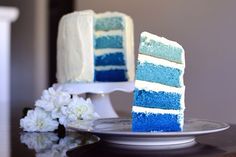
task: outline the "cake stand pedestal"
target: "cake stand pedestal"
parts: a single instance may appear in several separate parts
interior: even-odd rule
[[[110,98],[109,94],[115,91],[130,92],[134,91],[134,82],[106,82],[104,83],[100,82],[97,82],[93,83],[74,83],[58,84],[54,84],[54,88],[59,89],[60,89],[73,95],[85,94],[87,99],[89,97],[94,105],[95,111],[99,114],[101,118],[111,118],[118,117],[118,116],[113,107]]]

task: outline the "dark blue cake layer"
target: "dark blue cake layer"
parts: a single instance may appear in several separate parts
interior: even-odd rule
[[[123,48],[123,37],[119,35],[106,35],[108,36],[104,36],[96,37],[95,40],[95,48],[97,49],[112,48]]]
[[[97,66],[112,65],[125,65],[124,55],[123,52],[114,52],[106,54],[103,55],[95,56],[95,65]]]
[[[102,31],[117,30],[122,30],[124,27],[123,22],[123,18],[121,17],[107,17],[103,18],[97,18],[95,24],[95,30],[98,31]]]
[[[177,110],[181,109],[180,98],[181,100],[181,95],[177,93],[173,93],[161,91],[158,92],[152,91],[138,90],[137,87],[134,91],[134,105],[137,106],[152,108],[169,109]]]
[[[106,82],[118,82],[127,81],[127,77],[126,76],[127,70],[124,70],[119,69],[115,70],[95,70],[95,81]]]
[[[136,80],[140,80],[152,82],[155,82],[170,86],[177,87],[181,87],[180,81],[180,77],[182,73],[182,72],[180,69],[168,67],[161,65],[154,65],[156,64],[146,62],[142,63],[138,62],[137,64],[136,71]]]
[[[150,114],[132,112],[132,131],[137,132],[144,132],[159,131],[163,131],[167,132],[174,131],[181,131],[181,127],[179,121],[179,116],[171,114],[156,114],[148,113]]]

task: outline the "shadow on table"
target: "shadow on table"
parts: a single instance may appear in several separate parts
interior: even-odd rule
[[[157,156],[164,157],[178,157],[189,156],[193,157],[202,156],[210,156],[214,155],[223,154],[225,151],[213,146],[209,145],[197,144],[191,147],[179,149],[167,150],[140,150],[121,148],[117,148],[117,146],[114,147],[114,145],[102,142],[98,142],[98,143],[77,148],[68,151],[67,154],[70,157],[78,156],[83,157],[89,157],[93,156],[93,157],[97,156],[106,157],[116,157],[120,156],[141,157],[159,157]]]

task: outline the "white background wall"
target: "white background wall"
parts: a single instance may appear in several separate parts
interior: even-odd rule
[[[18,8],[20,13],[17,22],[12,23],[11,44],[11,58],[10,83],[11,103],[9,107],[11,107],[11,116],[13,124],[19,125],[19,119],[23,114],[23,107],[33,107],[35,101],[41,94],[42,90],[46,88],[48,80],[47,75],[47,22],[47,0],[26,0],[22,1],[14,0],[1,0],[0,5],[5,6],[13,6]]]
[[[112,11],[120,11],[126,13],[132,17],[134,21],[135,31],[135,39],[136,57],[138,52],[139,34],[143,31],[148,31],[167,38],[178,41],[186,50],[186,71],[185,75],[186,93],[186,116],[189,117],[209,119],[236,123],[236,107],[235,103],[236,93],[235,91],[236,87],[236,73],[235,69],[236,65],[236,51],[235,47],[236,35],[236,8],[236,1],[232,0],[175,0],[132,0],[101,0],[97,1],[91,0],[77,0],[76,10],[92,9],[97,12]],[[112,94],[113,102],[117,110],[122,113],[130,113],[132,102],[132,94],[118,93]]]

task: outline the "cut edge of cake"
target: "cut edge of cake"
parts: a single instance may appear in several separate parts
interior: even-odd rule
[[[123,26],[124,26],[123,30],[105,30],[107,31],[101,30],[95,32],[96,36],[98,36],[102,33],[109,34],[116,34],[123,35],[123,49],[122,49],[124,53],[124,60],[126,64],[126,71],[127,69],[126,77],[128,81],[134,81],[135,71],[134,49],[134,35],[133,37],[134,30],[133,25],[133,21],[131,17],[124,13],[119,12],[115,12],[107,11],[108,12],[100,13],[96,14],[96,18],[104,18],[121,17],[123,20]],[[100,55],[105,52],[104,51],[104,50],[99,49],[95,50],[99,52],[95,52]],[[113,52],[115,52],[112,50],[118,50],[120,49],[109,48],[111,49],[107,48],[105,49],[110,51]]]

